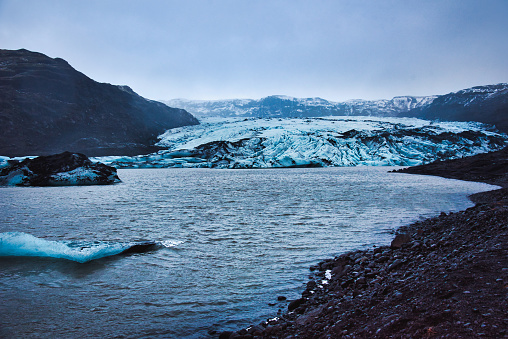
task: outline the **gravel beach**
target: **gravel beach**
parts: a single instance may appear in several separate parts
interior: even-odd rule
[[[498,190],[476,194],[470,197],[476,206],[460,212],[445,214],[400,228],[390,246],[381,247],[348,253],[324,261],[310,268],[309,282],[301,298],[288,302],[288,310],[275,319],[235,332],[222,332],[219,338],[508,338],[508,149],[499,151],[456,160],[446,161],[399,170],[405,173],[433,175],[457,179],[483,182],[504,187]]]

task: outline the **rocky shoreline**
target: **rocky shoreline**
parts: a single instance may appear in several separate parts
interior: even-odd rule
[[[270,321],[235,332],[222,332],[218,338],[508,338],[508,148],[500,151],[457,160],[440,162],[401,170],[406,173],[435,175],[464,180],[480,181],[501,186],[503,189],[477,194],[470,197],[477,205],[462,212],[445,214],[400,228],[390,246],[352,252],[324,261],[312,267],[307,287],[300,298],[289,303],[287,312]]]
[[[86,155],[79,153],[64,152],[62,153],[46,156],[40,156],[33,159],[27,158],[22,161],[13,160],[9,161],[7,166],[0,169],[0,186],[65,186],[88,185],[103,185],[121,182],[117,174],[116,168],[100,163],[93,163]]]

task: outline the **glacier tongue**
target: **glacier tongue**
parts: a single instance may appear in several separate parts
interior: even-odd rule
[[[506,135],[490,131],[487,126],[478,123],[456,122],[436,122],[407,118],[335,117],[321,118],[271,118],[267,119],[251,118],[213,118],[203,119],[202,124],[172,129],[161,135],[159,145],[168,149],[150,155],[131,157],[102,157],[96,159],[120,168],[155,167],[203,167],[226,168],[256,168],[324,166],[356,166],[360,165],[379,166],[389,165],[400,166],[410,166],[440,160],[458,158],[499,149],[504,147],[508,140]]]

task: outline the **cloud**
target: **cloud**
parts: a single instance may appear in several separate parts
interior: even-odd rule
[[[199,99],[246,97],[256,98],[272,94],[284,94],[303,97],[318,96],[333,100],[385,98],[409,94],[417,95],[440,94],[470,86],[508,81],[508,45],[503,43],[508,31],[508,2],[502,0],[468,1],[332,1],[268,0],[246,1],[219,0],[159,1],[65,1],[3,0],[0,4],[0,37],[3,48],[25,48],[65,59],[76,68],[98,81],[129,85],[142,95],[155,99],[182,97]]]

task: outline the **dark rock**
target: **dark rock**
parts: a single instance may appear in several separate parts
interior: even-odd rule
[[[331,272],[332,276],[334,276],[338,277],[342,276],[344,271],[344,267],[342,265],[338,265],[334,267]]]
[[[350,278],[352,279],[348,279],[342,282],[341,285],[342,288],[347,288],[354,283],[354,279]]]
[[[401,246],[411,241],[411,236],[408,234],[397,234],[396,236],[391,243],[391,248],[396,249],[403,247]]]
[[[381,255],[377,260],[376,258],[376,262],[381,263],[383,263],[389,260],[391,258],[387,255]]]
[[[316,289],[317,285],[317,283],[313,280],[312,280],[308,282],[307,285],[307,290],[312,290]]]
[[[365,277],[359,277],[358,279],[357,277],[356,284],[366,284],[366,280]]]
[[[301,305],[295,309],[294,312],[297,314],[304,314],[307,308],[307,306],[305,305]]]
[[[392,262],[394,263],[391,263],[388,267],[388,271],[391,271],[396,269],[402,265],[403,263],[404,262],[400,259],[397,259]]]
[[[122,254],[145,253],[157,249],[158,245],[154,242],[143,242],[145,243],[141,243],[135,244],[133,245],[121,252],[121,254]]]
[[[229,339],[233,333],[232,331],[223,331],[225,332],[221,332],[220,336],[219,334],[219,339]]]
[[[288,311],[290,311],[290,312],[294,310],[306,302],[306,299],[302,298],[298,299],[297,299],[289,303],[288,307]]]
[[[47,156],[43,156],[32,159],[26,159],[20,162],[12,163],[6,167],[0,170],[0,185],[35,186],[55,186],[78,185],[92,185],[111,184],[120,182],[115,168],[99,163],[94,163],[88,159],[85,155],[78,153],[63,152],[63,153]]]
[[[288,299],[284,296],[278,296],[277,299],[279,301],[284,301]]]
[[[259,335],[263,332],[265,328],[263,326],[259,325],[256,325],[249,328],[248,333],[255,336],[258,335]]]
[[[334,266],[334,262],[330,259],[325,261],[320,264],[320,270],[324,271],[327,270],[332,269]]]
[[[366,273],[366,278],[372,278],[376,277],[379,273],[380,272],[374,271],[372,272]]]

